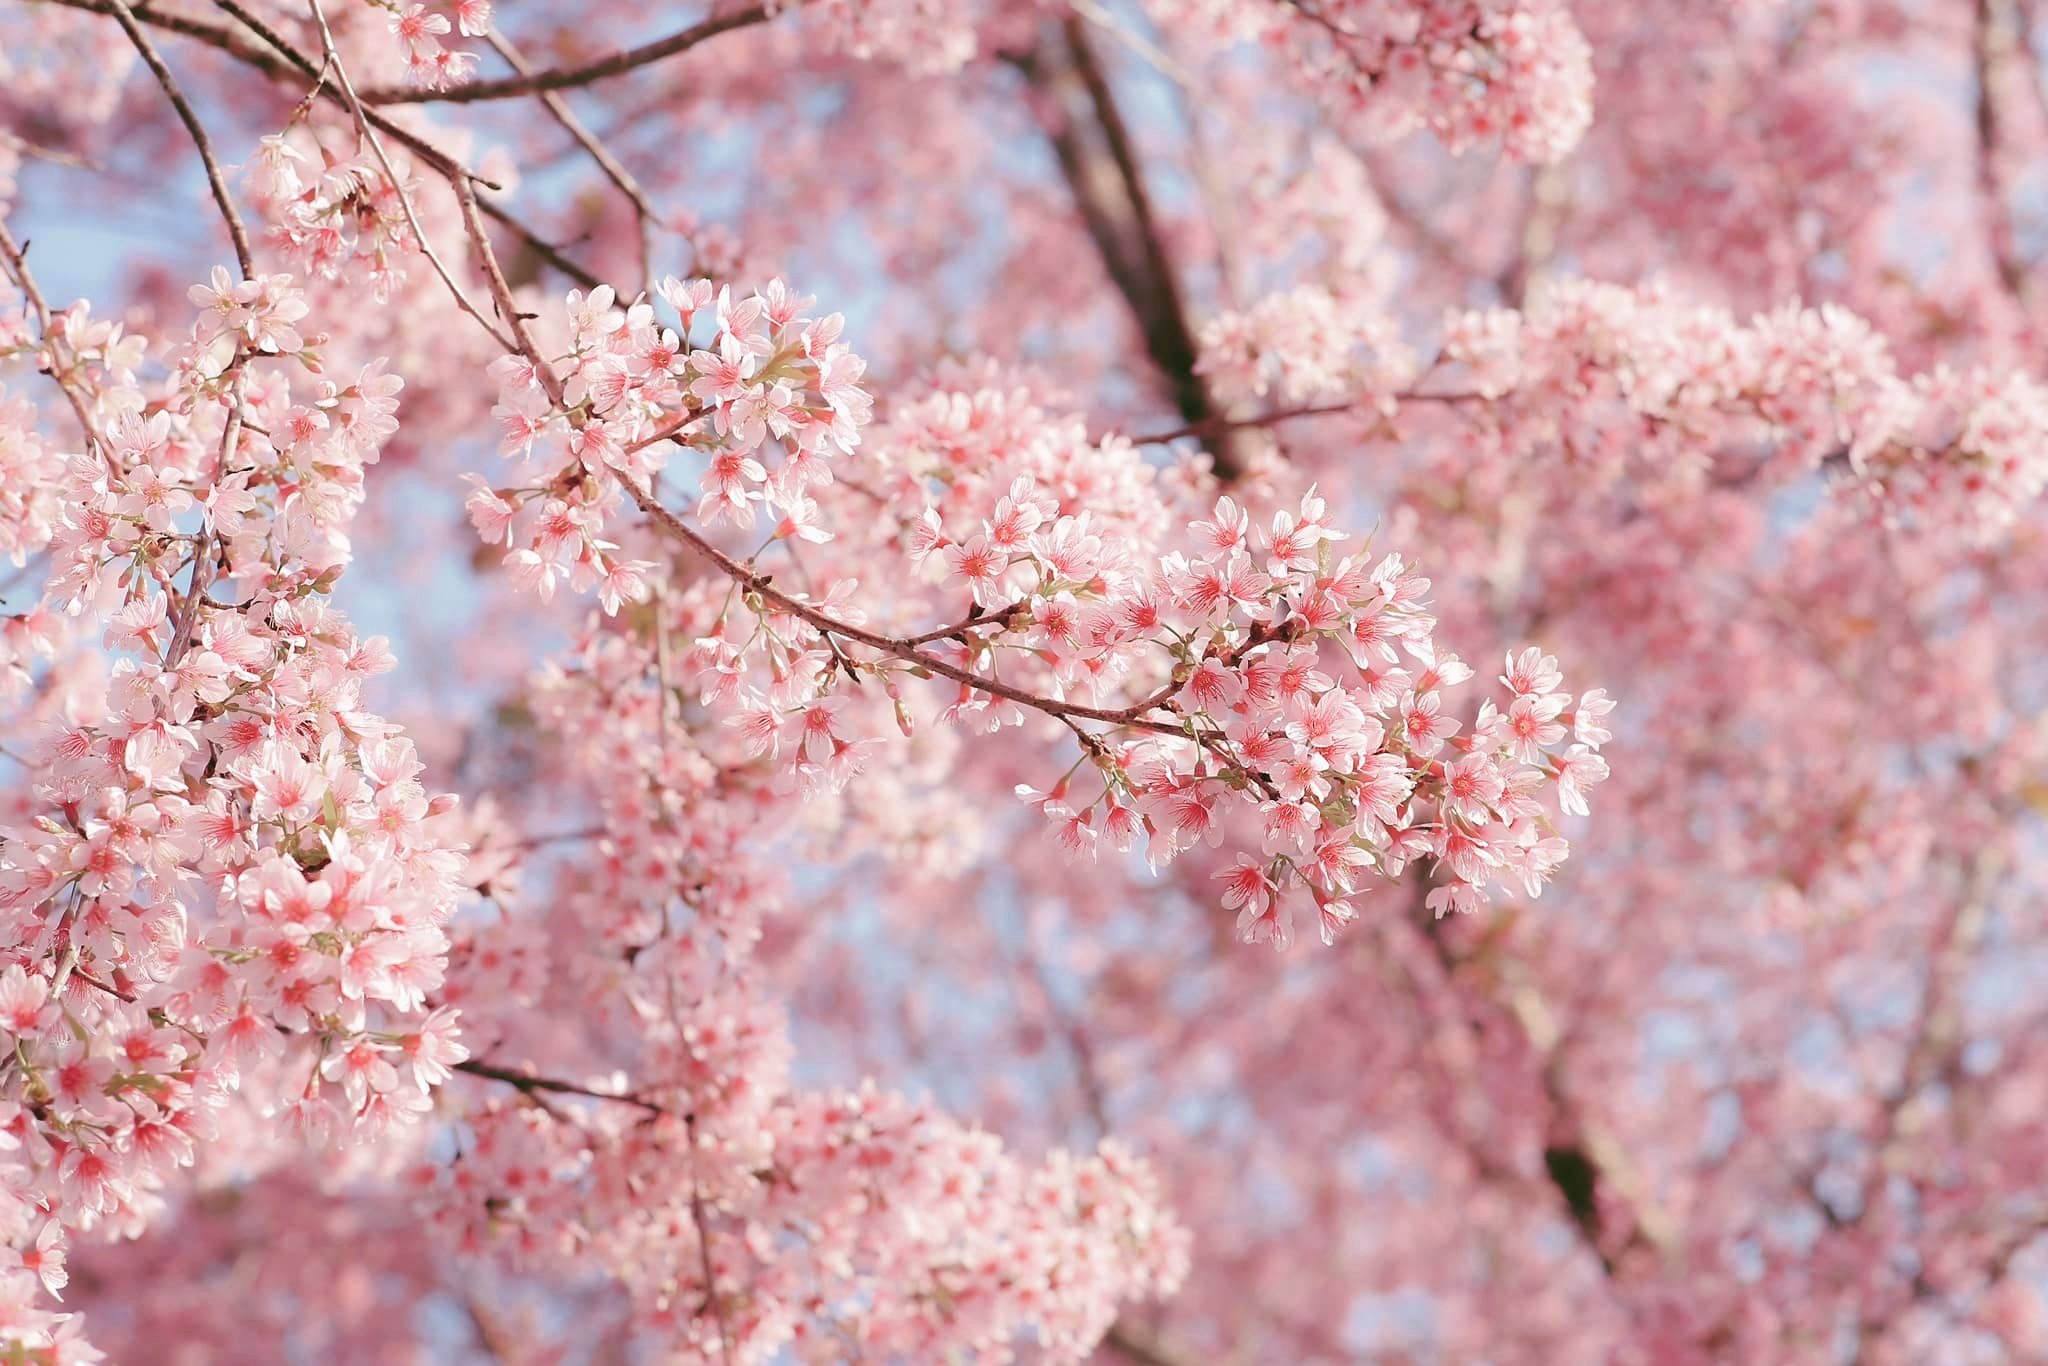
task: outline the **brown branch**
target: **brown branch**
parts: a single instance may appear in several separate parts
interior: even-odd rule
[[[1563,167],[1552,165],[1533,168],[1529,173],[1521,225],[1513,256],[1494,283],[1505,305],[1523,311],[1549,278],[1559,239],[1570,211],[1570,187]]]
[[[1398,918],[1396,932],[1417,935],[1432,955],[1465,1027],[1475,1034],[1486,1027],[1463,1002],[1475,998],[1489,1008],[1502,1008],[1540,1070],[1541,1087],[1550,1108],[1551,1131],[1542,1151],[1544,1178],[1576,1235],[1611,1283],[1621,1278],[1621,1255],[1639,1247],[1661,1253],[1670,1246],[1672,1233],[1662,1212],[1650,1201],[1634,1168],[1610,1137],[1588,1118],[1572,1093],[1564,1067],[1565,1037],[1544,997],[1526,980],[1502,982],[1498,992],[1469,989],[1459,970],[1461,963],[1425,906],[1429,881],[1419,881],[1413,911]],[[1467,1151],[1483,1174],[1514,1183],[1521,1179],[1512,1169],[1495,1166],[1493,1157],[1468,1145]],[[1629,1229],[1618,1247],[1611,1247],[1604,1213],[1611,1209],[1623,1214]]]
[[[1975,171],[1990,255],[2000,283],[2024,312],[2030,302],[2027,271],[2018,253],[2010,204],[1999,163],[2004,142],[2002,108],[2012,85],[2023,21],[2013,0],[1975,0],[1972,42],[1974,88]]]
[[[685,1120],[690,1146],[689,1152],[691,1189],[690,1198],[690,1213],[699,1244],[701,1274],[704,1280],[706,1304],[712,1311],[719,1334],[722,1366],[732,1366],[732,1334],[725,1305],[718,1292],[710,1246],[710,1236],[697,1169],[698,1148],[695,1122],[693,1118]]]
[[[451,1070],[511,1086],[525,1094],[542,1093],[568,1095],[635,1106],[653,1115],[674,1115],[671,1109],[634,1092],[605,1092],[576,1083],[538,1075],[475,1058],[452,1064]],[[81,967],[76,969],[76,975],[89,985],[130,1004],[136,1004],[139,999],[135,993],[98,977]],[[189,1031],[203,1046],[210,1041],[205,1034]],[[682,1114],[686,1123],[693,1123],[693,1115]],[[280,1024],[277,1032],[292,1033]]]
[[[1194,1358],[1181,1355],[1170,1348],[1153,1333],[1132,1321],[1119,1318],[1102,1340],[1102,1346],[1116,1351],[1135,1366],[1194,1366]]]
[[[476,1059],[470,1059],[453,1065],[451,1070],[509,1085],[525,1093],[538,1092],[571,1095],[634,1106],[651,1114],[664,1115],[673,1113],[666,1107],[634,1092],[606,1092],[575,1083],[536,1075]]]
[[[162,665],[166,672],[175,670],[189,648],[198,622],[201,604],[215,570],[217,554],[224,548],[224,536],[202,524],[194,550],[190,585],[179,611],[172,639]],[[230,410],[224,434],[218,468],[221,481],[229,477],[243,424],[242,408],[245,389],[244,376],[239,372],[230,389]]]
[[[165,63],[125,0],[106,0],[108,10],[121,26],[159,83],[197,148],[214,199],[227,225],[243,278],[250,279],[255,272],[247,230],[230,196],[208,136]]]
[[[509,77],[471,82],[443,90],[403,87],[376,88],[364,91],[365,102],[378,105],[414,103],[467,103],[515,98],[590,85],[678,55],[720,34],[753,25],[769,18],[766,4],[756,3],[728,14],[710,17],[668,36],[578,66],[553,68]]]
[[[1181,726],[1145,719],[1177,695],[1184,682],[1178,675],[1164,688],[1137,703],[1118,709],[1095,708],[1044,697],[939,659],[903,639],[882,635],[834,618],[813,605],[775,588],[769,578],[730,558],[662,504],[649,492],[622,478],[622,484],[637,503],[659,526],[746,588],[824,633],[837,635],[969,687],[1054,716],[1090,720],[1114,726],[1130,726],[1178,736],[1187,734]]]
[[[494,306],[511,330],[511,340],[502,342],[507,351],[516,351],[530,362],[551,400],[560,406],[563,401],[562,386],[540,352],[526,326],[526,316],[520,312],[479,216],[476,196],[466,183],[456,182],[455,188],[467,233],[479,259]]]
[[[1453,404],[1482,401],[1483,396],[1475,393],[1444,393],[1410,392],[1387,395],[1368,395],[1346,401],[1293,407],[1244,418],[1217,416],[1205,421],[1146,436],[1129,438],[1137,445],[1162,444],[1189,437],[1214,434],[1218,432],[1265,428],[1303,418],[1351,413],[1388,400],[1400,403],[1430,403]]]

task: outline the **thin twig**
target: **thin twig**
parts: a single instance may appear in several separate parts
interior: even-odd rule
[[[481,1078],[506,1084],[522,1091],[572,1095],[634,1106],[652,1114],[670,1114],[669,1109],[659,1103],[633,1092],[606,1092],[576,1083],[531,1074],[477,1059],[471,1059],[453,1064],[453,1070]]]
[[[559,380],[545,361],[526,326],[526,318],[519,309],[481,221],[474,192],[465,184],[457,182],[454,187],[467,233],[479,259],[494,306],[513,334],[503,344],[506,351],[516,351],[534,366],[537,377],[552,400],[558,405],[562,403],[563,391]]]
[[[225,543],[220,532],[203,525],[194,549],[191,579],[186,597],[180,608],[172,640],[163,663],[165,672],[175,671],[189,648],[197,625],[202,601],[215,567],[215,556]],[[242,425],[243,377],[239,372],[230,390],[230,412],[223,438],[218,477],[223,481],[230,475]]]
[[[1352,413],[1388,400],[1400,403],[1430,403],[1455,404],[1480,401],[1482,396],[1475,393],[1445,393],[1412,392],[1387,395],[1369,395],[1345,401],[1288,408],[1244,418],[1216,417],[1159,433],[1129,438],[1136,445],[1162,444],[1194,436],[1212,435],[1218,432],[1265,428],[1304,418]]]
[[[711,1253],[708,1224],[705,1218],[701,1187],[697,1171],[697,1148],[694,1116],[685,1120],[690,1149],[690,1206],[692,1219],[699,1241],[701,1273],[704,1279],[706,1300],[713,1313],[720,1337],[721,1359],[724,1366],[732,1366],[732,1337],[725,1306],[718,1292]]]
[[[1170,388],[1175,405],[1189,423],[1207,423],[1221,410],[1197,366],[1199,357],[1188,307],[1164,239],[1163,223],[1150,194],[1134,140],[1082,21],[1072,19],[1049,33],[1033,55],[1015,60],[1042,98],[1038,108],[1041,124],[1086,230],[1108,276],[1141,333],[1146,351]],[[1227,480],[1240,472],[1237,453],[1224,442],[1215,454],[1217,474]],[[1092,126],[1095,138],[1083,135]]]
[[[80,423],[86,438],[100,453],[103,460],[112,468],[111,448],[99,430],[84,396],[74,386],[72,372],[75,359],[66,360],[57,353],[58,340],[52,334],[52,313],[27,264],[25,246],[17,243],[0,219],[0,256],[4,256],[11,276],[37,318],[42,349],[46,352],[46,367],[53,380],[65,395]]]
[[[531,94],[586,86],[675,56],[719,35],[767,20],[769,7],[760,2],[728,14],[710,17],[663,38],[578,66],[555,68],[491,80],[474,81],[442,90],[407,87],[374,88],[363,92],[368,104],[441,103],[467,103],[525,97]]]
[[[577,117],[564,98],[551,90],[537,90],[540,101],[551,116],[588,154],[608,180],[627,198],[636,217],[642,283],[652,280],[652,230],[659,218],[640,183]],[[508,38],[493,30],[487,39],[505,62],[522,76],[534,76],[534,70]]]
[[[243,278],[250,279],[255,272],[247,230],[230,196],[208,136],[165,63],[125,0],[106,0],[108,10],[125,31],[145,63],[152,72],[187,129],[199,153],[212,194],[227,225]]]
[[[512,344],[475,306],[444,265],[419,220],[403,182],[389,159],[381,140],[370,123],[339,54],[319,0],[308,0],[309,7],[319,31],[325,54],[359,130],[398,197],[402,212],[423,254],[463,311],[473,317],[502,348],[510,350]],[[465,179],[454,178],[458,195],[472,194]]]

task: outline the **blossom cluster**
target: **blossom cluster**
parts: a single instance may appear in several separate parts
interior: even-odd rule
[[[697,513],[708,524],[752,528],[759,508],[772,510],[775,537],[819,535],[811,489],[832,480],[830,458],[854,445],[870,410],[859,359],[839,340],[840,317],[804,321],[798,316],[810,302],[776,283],[743,299],[707,280],[685,282],[669,277],[659,291],[678,316],[674,325],[663,324],[647,300],[620,310],[609,287],[570,294],[566,343],[546,364],[560,375],[558,394],[530,359],[510,355],[495,363],[504,454],[516,460],[517,483],[496,489],[474,475],[468,512],[481,534],[510,546],[514,580],[547,598],[563,577],[579,590],[596,585],[608,611],[644,595],[647,562],[622,558],[603,532],[620,499],[619,478],[644,487],[679,445],[705,454]]]
[[[1744,323],[1724,309],[1683,301],[1664,288],[1562,282],[1525,316],[1506,309],[1458,315],[1446,327],[1443,358],[1464,368],[1477,395],[1490,403],[1487,419],[1509,442],[1551,445],[1605,402],[1684,439],[1693,456],[1671,473],[1698,475],[1715,446],[1768,436],[1776,451],[1765,473],[1781,479],[1838,458],[1849,466],[1851,493],[1887,522],[1980,541],[2002,533],[2048,484],[2048,389],[2028,378],[1983,369],[1902,375],[1882,336],[1860,317],[1836,307],[1784,307]]]
[[[492,0],[447,0],[447,4],[431,6],[416,0],[376,0],[387,12],[386,21],[390,38],[395,44],[409,80],[428,89],[443,89],[461,84],[473,74],[477,59],[473,52],[445,47],[442,41],[452,30],[465,38],[484,37],[492,32]]]
[[[881,684],[904,728],[903,681],[936,673],[958,687],[944,719],[987,731],[1042,712],[1071,730],[1097,782],[1083,801],[1069,776],[1044,793],[1026,788],[1069,850],[1130,849],[1142,838],[1155,867],[1243,825],[1261,852],[1241,854],[1222,895],[1247,938],[1287,945],[1296,904],[1312,906],[1326,942],[1355,915],[1352,898],[1367,875],[1392,878],[1423,857],[1443,883],[1427,894],[1432,910],[1473,910],[1496,884],[1538,893],[1568,851],[1545,812],[1585,812],[1585,791],[1605,776],[1601,692],[1574,708],[1551,659],[1534,650],[1510,662],[1503,695],[1462,719],[1445,711],[1446,691],[1472,678],[1472,668],[1435,645],[1425,580],[1401,557],[1350,551],[1315,491],[1259,527],[1231,498],[1174,535],[1152,479],[1131,478],[1127,498],[1075,498],[1055,480],[1081,456],[1108,470],[1143,467],[1128,442],[1093,446],[1052,436],[1004,449],[1005,488],[974,467],[970,445],[939,435],[946,456],[934,499],[899,533],[908,558],[967,608],[957,626],[895,638],[866,631],[851,606],[856,583],[836,578],[817,596],[792,596],[682,528],[728,577],[684,662],[705,703],[805,792],[837,791],[863,769],[879,719],[849,698],[869,678]],[[615,557],[562,493],[582,487],[578,508],[603,508],[616,480],[648,477],[634,457],[666,434],[705,451],[699,519],[751,525],[756,500],[784,513],[767,542],[828,542],[805,491],[833,477],[818,451],[851,452],[868,399],[833,376],[860,372],[834,348],[837,327],[795,326],[798,303],[779,287],[739,303],[718,294],[715,349],[684,353],[678,333],[657,327],[650,306],[571,295],[568,373],[557,408],[531,362],[505,361],[507,450],[530,466],[520,490],[474,492],[470,513],[486,536],[511,538],[520,503],[546,500],[512,569],[545,591],[564,568],[615,610],[647,568]],[[960,408],[937,398],[893,440],[919,444]],[[965,414],[974,437],[985,442],[1028,411],[1001,405]],[[671,283],[663,288],[688,325],[712,293]],[[786,456],[773,473],[753,454],[769,436],[784,437]]]
[[[144,348],[73,311],[45,330],[34,357],[67,388],[87,424],[88,450],[66,460],[45,551],[47,590],[21,622],[95,622],[113,662],[107,675],[35,674],[70,687],[61,716],[34,754],[31,817],[0,831],[0,994],[11,1048],[0,1090],[0,1229],[54,1293],[69,1231],[139,1229],[163,1204],[160,1192],[232,1105],[269,1109],[289,1125],[321,1135],[376,1134],[425,1110],[427,1088],[464,1056],[449,1013],[425,1005],[441,978],[461,856],[439,837],[410,740],[362,705],[364,681],[393,664],[382,639],[361,639],[327,597],[350,557],[348,525],[362,496],[363,471],[395,428],[397,380],[372,366],[346,381],[312,377],[300,295],[288,276],[216,277],[190,292],[200,316],[159,382],[138,379]],[[69,1332],[6,1281],[8,1333],[18,1349],[40,1350]],[[12,425],[0,449],[33,450],[46,437]],[[16,683],[30,678],[31,658],[9,661]]]
[[[539,1075],[592,1077],[562,1093],[551,1080],[522,1091],[494,1087],[471,1098],[460,1157],[422,1172],[433,1217],[455,1247],[549,1277],[597,1272],[632,1298],[634,1335],[662,1355],[741,1362],[843,1359],[849,1341],[916,1359],[1007,1359],[1013,1341],[1031,1335],[1058,1360],[1083,1359],[1124,1303],[1168,1294],[1185,1274],[1185,1235],[1166,1211],[1150,1169],[1112,1142],[1086,1158],[1057,1152],[1033,1166],[1008,1153],[994,1137],[870,1083],[852,1091],[794,1089],[788,1025],[758,956],[766,927],[786,916],[786,889],[759,831],[789,825],[802,798],[727,725],[675,704],[672,637],[703,607],[697,591],[591,626],[572,651],[543,668],[530,693],[534,713],[602,817],[593,845],[554,868],[545,910],[517,892],[516,850],[502,867],[485,841],[472,868],[493,867],[485,890],[512,911],[506,919],[458,924],[446,993],[489,1065],[530,1060]],[[529,1024],[571,999],[583,1003],[588,1039]]]
[[[1339,295],[1318,285],[1304,285],[1262,297],[1247,309],[1222,312],[1204,322],[1199,335],[1199,371],[1210,380],[1220,401],[1236,404],[1270,395],[1287,403],[1322,401],[1364,392],[1392,397],[1415,379],[1417,364],[1413,351],[1404,344],[1391,317],[1377,301]]]
[[[1371,559],[1343,553],[1323,500],[1311,491],[1295,512],[1283,510],[1259,528],[1227,497],[1194,529],[1205,554],[1170,553],[1136,589],[1085,609],[1071,603],[1063,636],[1083,669],[1142,645],[1173,659],[1171,681],[1155,708],[1172,721],[1143,720],[1136,735],[1112,744],[1083,740],[1097,782],[1078,792],[1071,774],[1047,792],[1019,791],[1040,806],[1061,846],[1081,855],[1143,843],[1155,867],[1201,843],[1216,846],[1239,824],[1258,830],[1259,853],[1241,852],[1219,879],[1246,941],[1289,945],[1295,906],[1311,906],[1325,944],[1357,915],[1351,900],[1367,876],[1399,877],[1411,862],[1426,858],[1443,881],[1426,894],[1434,912],[1475,910],[1495,882],[1538,894],[1569,848],[1550,828],[1545,793],[1564,811],[1585,814],[1585,792],[1608,774],[1597,748],[1610,736],[1600,720],[1613,705],[1596,689],[1574,706],[1552,659],[1532,648],[1510,658],[1502,679],[1507,707],[1482,702],[1469,726],[1444,711],[1446,692],[1474,676],[1470,665],[1436,648],[1425,580],[1396,554]],[[1024,600],[1034,616],[1060,581],[1041,570]]]
[[[378,299],[387,299],[407,257],[417,251],[401,200],[401,189],[385,175],[366,145],[351,156],[334,155],[310,131],[273,133],[261,139],[243,178],[250,189],[271,211],[270,243],[306,278],[336,280],[346,277],[365,279]]]
[[[1592,52],[1561,0],[1219,0],[1148,0],[1148,8],[1163,25],[1191,29],[1227,43],[1255,42],[1278,54],[1298,88],[1308,91],[1339,121],[1359,119],[1376,135],[1391,138],[1425,125],[1455,153],[1475,144],[1498,142],[1516,159],[1539,163],[1557,162],[1579,142],[1592,118]]]

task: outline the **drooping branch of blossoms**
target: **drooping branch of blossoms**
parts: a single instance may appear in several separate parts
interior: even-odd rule
[[[1564,810],[1583,811],[1583,791],[1604,776],[1600,694],[1572,713],[1551,660],[1532,650],[1508,660],[1509,707],[1482,706],[1467,737],[1442,710],[1441,688],[1468,680],[1472,670],[1430,645],[1423,581],[1397,557],[1335,560],[1323,501],[1312,495],[1262,536],[1227,498],[1194,530],[1198,559],[1174,551],[1143,572],[1130,545],[1018,481],[971,530],[951,531],[936,506],[904,534],[913,563],[941,560],[987,616],[963,628],[899,635],[871,630],[830,603],[790,593],[663,507],[649,483],[675,446],[707,454],[699,517],[751,525],[758,500],[784,513],[769,541],[829,542],[807,490],[832,479],[825,455],[852,449],[867,408],[833,319],[798,327],[795,300],[778,286],[749,300],[670,279],[662,289],[683,330],[662,328],[645,302],[619,312],[608,291],[570,298],[571,350],[545,357],[522,332],[520,357],[503,362],[505,449],[526,467],[518,487],[475,489],[470,514],[486,537],[512,545],[514,577],[547,595],[561,574],[597,586],[608,610],[644,594],[649,564],[617,558],[601,533],[620,492],[729,580],[732,589],[699,653],[719,670],[712,691],[765,754],[793,743],[792,766],[805,783],[837,788],[860,767],[862,744],[840,733],[838,682],[873,677],[895,698],[897,673],[937,675],[961,687],[951,715],[1004,723],[1003,707],[1039,711],[1067,723],[1102,786],[1089,802],[1071,802],[1068,777],[1033,798],[1071,851],[1128,846],[1145,830],[1155,863],[1221,837],[1225,809],[1240,803],[1266,827],[1262,857],[1240,856],[1222,895],[1247,937],[1287,944],[1295,892],[1312,903],[1326,941],[1356,914],[1347,901],[1362,868],[1393,877],[1424,853],[1452,877],[1429,895],[1433,910],[1471,910],[1496,875],[1539,889],[1566,852],[1563,840],[1543,834],[1537,792],[1554,781]],[[1073,701],[1070,689],[1102,695],[1159,663],[1168,677],[1120,705]],[[1320,671],[1320,642],[1343,642],[1360,681],[1347,687]],[[755,653],[785,682],[764,696],[745,683]],[[715,301],[716,350],[682,340]],[[757,454],[779,434],[787,457],[772,476]],[[1045,681],[1005,679],[989,666],[1007,657]],[[1421,662],[1419,675],[1399,668],[1398,644]],[[1564,755],[1545,752],[1575,729],[1579,743]],[[865,647],[880,658],[853,660],[838,642]],[[736,609],[758,624],[733,636]],[[809,631],[785,640],[779,618]]]
[[[305,308],[284,277],[259,275],[234,285],[219,271],[212,286],[192,291],[203,315],[152,396],[132,372],[141,349],[110,350],[78,309],[32,349],[105,421],[106,463],[72,462],[60,522],[47,532],[52,573],[40,612],[101,623],[117,660],[102,709],[56,734],[41,751],[34,818],[0,838],[0,897],[11,964],[0,979],[13,1051],[1,1082],[11,1154],[5,1220],[54,1257],[66,1233],[143,1220],[235,1085],[270,1086],[302,1125],[381,1128],[423,1104],[429,1069],[405,1092],[384,1057],[403,1038],[440,1037],[445,1016],[409,1033],[438,974],[455,857],[424,828],[436,810],[415,781],[410,745],[358,704],[361,679],[389,664],[379,642],[361,642],[323,600],[347,559],[346,523],[360,494],[361,466],[390,432],[395,382],[373,372],[292,394],[306,344],[294,324]],[[69,1337],[71,1321],[23,1308],[9,1322],[16,1350],[39,1351]],[[217,569],[242,588],[240,603],[220,606],[206,592]]]
[[[1460,376],[1456,393],[1413,387],[1417,367],[1399,354],[1352,360],[1359,339],[1328,327],[1329,296],[1313,289],[1276,297],[1247,314],[1225,314],[1204,327],[1205,367],[1238,399],[1274,391],[1293,402],[1267,412],[1149,435],[1151,443],[1348,414],[1375,419],[1377,436],[1403,440],[1407,430],[1390,420],[1403,406],[1424,402],[1456,407],[1487,442],[1523,450],[1556,449],[1574,429],[1626,421],[1690,452],[1685,461],[1604,464],[1602,478],[1699,479],[1721,446],[1747,451],[1763,442],[1769,458],[1752,462],[1747,476],[1783,483],[1832,462],[1848,465],[1847,492],[1883,521],[1978,540],[1997,535],[2048,485],[2048,390],[2025,376],[1982,368],[1904,376],[1869,323],[1839,308],[1786,307],[1743,323],[1725,310],[1690,303],[1668,291],[1576,282],[1557,286],[1529,312],[1506,309],[1456,314],[1445,320],[1442,351],[1421,373]]]
[[[503,348],[509,350],[513,344],[477,308],[461,285],[453,278],[423,227],[407,193],[364,109],[338,51],[320,0],[307,0],[321,40],[326,63],[332,69],[361,137],[365,140],[388,181],[397,191],[399,202],[419,250],[462,311],[479,324]],[[456,176],[452,182],[467,203],[474,193],[466,177]]]

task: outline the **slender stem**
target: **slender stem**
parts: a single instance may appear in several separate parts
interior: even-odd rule
[[[651,1114],[669,1114],[669,1110],[661,1104],[632,1092],[606,1092],[571,1082],[535,1075],[476,1059],[470,1059],[453,1065],[453,1070],[512,1086],[522,1091],[572,1095],[635,1106]]]
[[[732,1366],[732,1337],[725,1306],[718,1292],[710,1247],[709,1232],[697,1169],[697,1148],[694,1118],[685,1119],[690,1145],[690,1207],[693,1224],[699,1240],[701,1274],[704,1280],[706,1301],[713,1313],[720,1337],[721,1360],[724,1366]]]
[[[368,119],[340,56],[319,0],[308,0],[309,7],[319,31],[325,54],[359,130],[398,197],[403,214],[423,254],[463,311],[473,317],[500,346],[509,350],[512,344],[475,306],[444,265],[419,220],[403,182],[390,161],[381,141]],[[458,195],[473,195],[466,181],[458,177],[453,179]]]
[[[494,306],[510,328],[512,337],[502,343],[507,351],[516,351],[530,362],[549,397],[558,405],[562,404],[563,390],[559,380],[545,361],[526,326],[526,316],[520,312],[479,216],[476,196],[466,184],[457,181],[455,188],[466,231],[478,257]]]
[[[1271,427],[1302,418],[1346,414],[1388,400],[1400,403],[1429,403],[1454,404],[1482,401],[1482,396],[1475,393],[1433,393],[1409,392],[1383,396],[1373,395],[1325,404],[1298,406],[1240,419],[1219,416],[1166,431],[1130,439],[1137,445],[1160,444],[1195,436],[1211,435],[1217,432]]]
[[[587,86],[680,54],[720,34],[756,24],[768,18],[768,6],[756,3],[728,14],[710,17],[665,37],[582,65],[527,72],[510,77],[472,82],[442,90],[405,87],[377,88],[364,91],[365,102],[378,105],[412,103],[466,103],[517,98],[532,94]]]
[[[0,256],[4,256],[10,274],[37,318],[48,371],[69,402],[88,440],[100,453],[103,460],[112,468],[112,451],[92,416],[86,397],[73,385],[72,362],[57,354],[57,338],[52,335],[52,313],[27,264],[25,248],[14,240],[4,221],[0,221]]]
[[[628,480],[621,481],[639,506],[664,529],[742,585],[823,632],[835,634],[967,686],[1056,717],[1073,717],[1114,725],[1132,726],[1172,735],[1185,735],[1183,727],[1145,719],[1180,692],[1184,681],[1178,676],[1157,692],[1130,706],[1116,709],[1097,708],[1042,697],[997,679],[962,668],[932,655],[908,641],[875,633],[834,618],[811,604],[776,589],[768,578],[733,560],[644,490]]]
[[[640,273],[644,283],[652,280],[652,230],[659,217],[638,181],[595,135],[578,118],[562,96],[549,90],[538,90],[538,98],[550,115],[587,153],[605,176],[629,202],[635,214],[639,251]],[[509,39],[494,31],[487,39],[505,62],[521,75],[532,77],[536,72]]]
[[[186,597],[180,608],[172,640],[162,666],[168,672],[176,669],[190,646],[197,624],[204,593],[214,572],[216,555],[224,546],[222,535],[203,525],[194,550],[191,580]],[[223,439],[218,478],[227,479],[235,455],[242,425],[243,376],[238,373],[230,391],[231,407]]]
[[[230,196],[208,136],[165,63],[125,0],[106,0],[109,11],[124,30],[155,77],[187,129],[199,153],[212,194],[227,225],[242,275],[246,280],[254,275],[253,257],[246,228]]]

